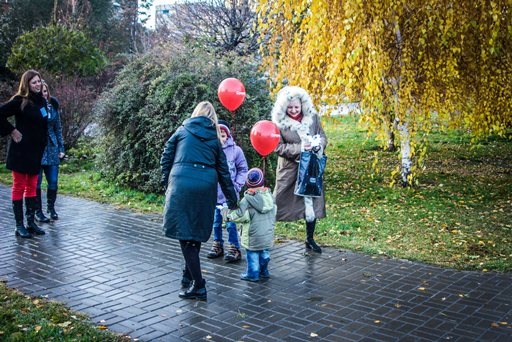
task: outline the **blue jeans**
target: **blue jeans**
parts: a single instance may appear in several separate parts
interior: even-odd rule
[[[41,189],[41,188],[43,173],[43,171],[47,182],[47,189],[52,190],[57,190],[58,184],[58,179],[59,165],[42,165],[41,168],[38,179],[37,188],[37,189]]]
[[[270,260],[270,253],[268,249],[256,251],[246,250],[246,254],[247,266],[245,274],[242,274],[242,276],[250,278],[252,280],[259,280],[260,277],[265,278],[269,277],[268,265]]]
[[[214,214],[213,231],[214,241],[219,241],[222,247],[224,244],[222,226],[223,221],[220,209],[216,208]],[[235,246],[239,250],[240,246],[236,224],[231,221],[227,221],[226,224],[226,229],[228,233],[228,243]]]

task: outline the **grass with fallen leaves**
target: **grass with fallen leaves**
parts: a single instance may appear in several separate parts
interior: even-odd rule
[[[109,332],[105,326],[95,325],[83,314],[71,311],[62,304],[42,298],[31,297],[14,290],[7,288],[4,282],[0,282],[0,341],[102,341],[117,342],[130,341],[130,337],[125,337]]]
[[[328,217],[320,221],[317,240],[324,245],[422,262],[456,269],[491,270],[503,271],[512,270],[512,145],[509,140],[493,138],[476,144],[470,144],[470,137],[459,132],[435,133],[429,137],[429,150],[423,171],[414,187],[388,186],[392,183],[391,174],[400,162],[398,154],[381,151],[374,140],[366,138],[366,131],[357,128],[355,117],[325,119],[325,128],[330,141],[328,152],[328,168],[325,176]],[[287,224],[286,235],[304,239],[304,229],[294,224]],[[374,156],[378,157],[378,172],[373,172]]]

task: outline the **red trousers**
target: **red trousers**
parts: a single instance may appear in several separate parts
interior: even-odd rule
[[[28,198],[32,197],[36,197],[36,190],[38,179],[38,174],[33,175],[31,174],[17,173],[19,172],[12,171],[13,182],[12,189],[12,200],[14,201],[23,199],[24,197]]]

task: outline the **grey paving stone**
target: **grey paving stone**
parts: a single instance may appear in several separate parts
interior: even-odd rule
[[[48,234],[27,241],[14,236],[14,219],[11,211],[10,188],[0,185],[0,279],[6,281],[7,285],[34,296],[43,296],[65,303],[73,309],[86,313],[97,323],[141,341],[386,341],[415,342],[439,340],[462,341],[512,341],[512,273],[458,271],[400,260],[368,256],[348,251],[326,248],[321,255],[305,254],[303,242],[285,241],[276,245],[271,252],[270,279],[259,283],[249,283],[238,279],[245,268],[245,257],[240,263],[226,264],[221,258],[212,260],[205,258],[212,242],[205,243],[201,252],[202,267],[207,281],[208,302],[182,300],[178,298],[183,261],[178,243],[162,236],[160,215],[144,215],[69,196],[59,196],[57,204],[60,219],[50,224],[41,224]]]

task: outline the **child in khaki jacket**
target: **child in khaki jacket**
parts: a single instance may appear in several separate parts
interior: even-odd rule
[[[273,246],[275,219],[277,208],[270,188],[264,186],[264,181],[263,172],[258,168],[253,168],[247,172],[246,184],[248,188],[245,192],[238,209],[231,211],[227,214],[227,218],[240,223],[241,237],[241,244],[246,250],[247,267],[245,273],[241,274],[241,279],[256,282],[263,278],[269,278],[268,266],[270,259],[270,254],[269,249]]]

